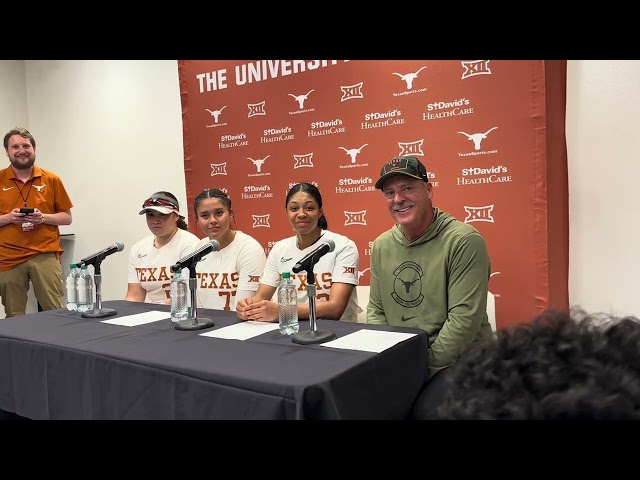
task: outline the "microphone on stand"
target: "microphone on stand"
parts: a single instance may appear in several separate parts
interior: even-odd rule
[[[120,252],[124,249],[124,245],[121,241],[116,243],[96,253],[82,259],[77,264],[78,266],[89,265],[93,265],[94,269],[94,274],[95,292],[96,300],[93,311],[82,312],[81,317],[86,318],[103,318],[112,316],[117,314],[116,309],[106,308],[102,308],[101,282],[101,262],[108,256],[116,252]]]
[[[121,242],[116,242],[116,243],[94,254],[89,256],[82,259],[77,264],[79,268],[83,265],[93,265],[97,262],[101,262],[107,256],[117,252],[121,252],[124,248],[124,244]]]
[[[192,266],[198,262],[207,254],[214,251],[218,251],[220,247],[219,241],[212,239],[208,243],[186,256],[181,259],[175,264],[171,266],[171,271],[175,272],[176,270],[186,268],[190,270]]]
[[[292,269],[293,273],[298,273],[304,270],[307,274],[307,294],[309,302],[309,319],[310,329],[306,331],[300,331],[291,337],[293,343],[306,345],[323,343],[332,340],[336,338],[336,333],[329,331],[317,330],[316,325],[316,293],[315,276],[313,272],[314,266],[321,257],[327,253],[335,251],[335,242],[330,239],[325,239],[320,246],[319,246],[296,263]]]
[[[184,257],[170,268],[174,272],[179,269],[188,268],[189,272],[189,286],[191,297],[191,305],[188,310],[189,312],[189,318],[183,321],[178,322],[175,326],[175,330],[198,330],[211,327],[215,325],[214,321],[208,318],[202,317],[198,318],[197,313],[197,279],[195,265],[206,255],[211,252],[218,251],[220,247],[219,241],[212,239],[210,241],[190,254]]]
[[[330,239],[326,239],[315,249],[300,260],[294,265],[292,269],[293,273],[299,273],[300,271],[307,270],[315,264],[319,259],[321,257],[327,253],[334,251],[335,247],[335,242]]]

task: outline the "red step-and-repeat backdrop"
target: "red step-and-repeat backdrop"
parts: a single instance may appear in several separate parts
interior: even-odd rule
[[[558,101],[564,101],[564,75],[549,76],[545,61],[307,60],[201,60],[178,62],[183,115],[185,179],[190,212],[195,198],[204,188],[221,188],[231,197],[237,228],[255,237],[268,252],[275,241],[293,235],[285,210],[285,196],[290,186],[303,181],[314,183],[321,191],[329,229],[352,238],[360,249],[360,285],[369,285],[369,256],[373,239],[394,224],[380,192],[373,187],[382,165],[396,155],[413,155],[421,159],[430,173],[434,205],[478,229],[487,242],[493,270],[488,289],[495,295],[497,327],[526,322],[549,304],[549,296],[558,297],[560,306],[567,303],[566,228],[562,227],[560,237],[549,241],[549,196],[556,198],[556,208],[566,211],[567,181],[554,181],[555,192],[549,192],[550,157],[564,163],[564,105],[549,106],[549,91],[560,92]],[[561,257],[551,282],[550,258]],[[191,212],[189,229],[202,238]],[[554,138],[559,154],[550,155],[550,138]],[[552,122],[562,134],[551,136],[548,128]]]

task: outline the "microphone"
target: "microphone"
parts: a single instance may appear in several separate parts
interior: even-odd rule
[[[95,265],[95,263],[104,260],[105,257],[114,253],[122,251],[124,248],[124,244],[121,242],[116,242],[116,243],[94,254],[84,258],[80,260],[81,261],[76,264],[80,267],[84,265]]]
[[[211,252],[219,250],[220,246],[219,242],[215,239],[211,239],[208,243],[186,256],[181,259],[175,264],[171,266],[171,271],[175,272],[177,269],[190,268],[194,264],[200,261],[202,257]]]
[[[327,239],[322,242],[323,243],[296,263],[292,269],[292,273],[298,273],[303,270],[307,270],[311,267],[317,262],[319,258],[326,254],[326,253],[333,252],[335,248],[335,243],[332,239]]]

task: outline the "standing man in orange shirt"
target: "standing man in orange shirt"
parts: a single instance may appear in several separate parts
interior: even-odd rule
[[[73,205],[59,176],[34,164],[36,159],[36,141],[27,129],[15,127],[4,136],[4,147],[11,165],[0,172],[0,294],[7,318],[25,314],[29,281],[33,284],[35,296],[43,310],[63,308],[63,281],[60,260],[61,254],[59,225],[68,225],[72,223],[71,209]]]

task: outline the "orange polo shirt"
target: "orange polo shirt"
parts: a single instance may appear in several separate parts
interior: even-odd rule
[[[31,178],[25,182],[17,179],[11,166],[0,171],[0,214],[5,214],[16,208],[28,207],[36,208],[45,214],[51,214],[72,209],[73,205],[59,176],[34,164]],[[35,225],[32,231],[24,232],[20,224],[8,224],[0,228],[0,271],[6,271],[18,265],[43,252],[56,252],[59,258],[63,251],[60,245],[60,234],[58,226],[42,224]]]

